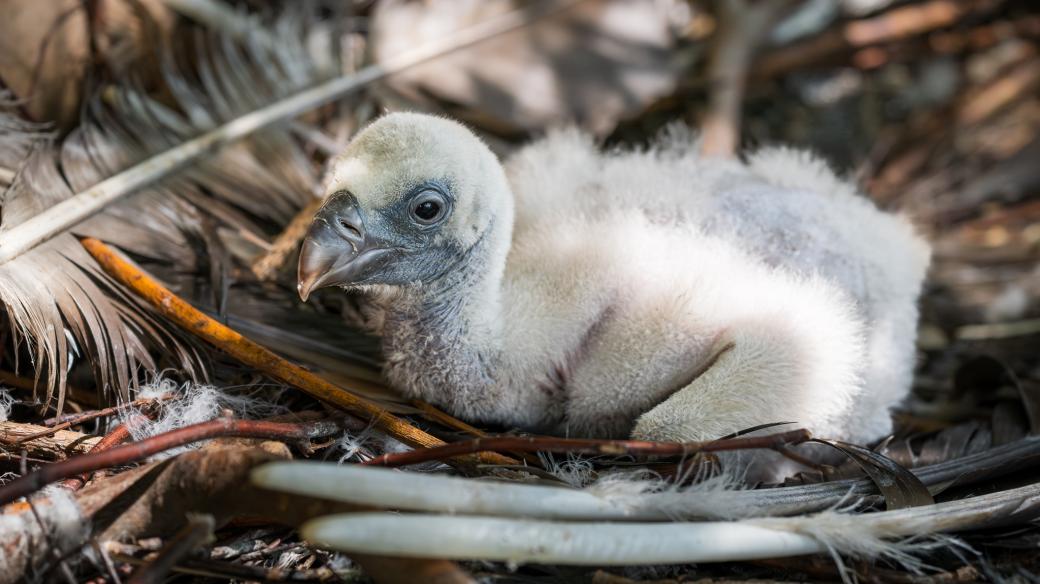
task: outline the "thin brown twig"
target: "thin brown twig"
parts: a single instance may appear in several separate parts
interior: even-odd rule
[[[119,577],[114,564],[110,555],[105,548],[101,545],[96,537],[90,539],[90,545],[94,552],[97,559],[99,559],[111,582],[115,584],[121,584],[121,580]]]
[[[166,576],[176,564],[197,548],[212,540],[215,526],[214,518],[209,515],[189,515],[187,524],[170,539],[159,552],[157,557],[150,563],[142,566],[136,570],[127,584],[160,584],[164,581]]]
[[[443,459],[462,454],[491,451],[546,452],[590,455],[673,456],[684,456],[701,452],[712,452],[749,449],[774,449],[804,442],[812,437],[807,430],[801,429],[770,435],[688,443],[621,440],[575,439],[548,437],[524,437],[506,436],[482,438],[449,444],[437,447],[397,453],[388,453],[361,463],[362,465],[401,466]]]
[[[41,531],[47,543],[46,548],[46,553],[53,558],[53,562],[52,566],[56,565],[60,570],[66,581],[70,584],[75,584],[76,581],[69,567],[60,551],[62,548],[54,539],[56,535],[42,519],[36,507],[35,501],[27,500],[26,503],[36,522],[40,527]]]
[[[421,400],[411,400],[411,405],[418,409],[423,416],[450,429],[459,431],[477,437],[487,437],[485,432],[450,415]]]
[[[811,469],[815,471],[822,471],[826,466],[817,462],[816,462],[809,458],[800,454],[785,446],[781,446],[773,449],[779,454],[792,461]]]
[[[307,570],[297,570],[274,567],[258,566],[202,559],[185,559],[173,566],[171,571],[175,573],[227,580],[278,582],[320,582],[337,580],[335,572],[327,567]],[[125,564],[144,566],[145,560],[124,554],[112,554],[113,559]]]
[[[125,409],[152,405],[152,404],[176,399],[178,396],[172,393],[167,393],[162,395],[150,398],[144,398],[101,409],[92,409],[68,414],[64,414],[46,419],[42,423],[43,426],[50,427],[72,421],[74,425],[79,425],[85,422],[101,417],[110,416]]]
[[[42,467],[0,487],[0,505],[30,494],[57,480],[116,466],[137,462],[155,454],[177,447],[209,439],[231,437],[268,439],[294,442],[334,435],[342,430],[334,422],[324,421],[296,424],[226,418],[219,418],[214,420],[184,427],[140,441],[99,452],[82,455]]]
[[[749,71],[755,51],[779,16],[793,4],[792,0],[723,0],[717,2],[719,27],[714,42],[708,68],[709,92],[709,109],[701,123],[702,138],[701,153],[708,156],[734,157],[739,146],[741,111]]]
[[[288,361],[202,313],[116,254],[98,239],[84,238],[81,243],[107,273],[132,290],[161,313],[195,335],[228,354],[276,379],[302,390],[318,399],[335,405],[349,413],[370,421],[378,428],[411,447],[426,448],[443,445],[443,441],[396,416],[376,404],[330,382]],[[515,464],[516,460],[500,455],[489,453],[476,458],[465,457],[452,462],[470,468],[476,463],[499,464]]]
[[[28,455],[55,460],[66,458],[70,455],[87,453],[99,441],[99,437],[69,430],[62,430],[52,436],[39,439],[34,442],[20,445],[17,450],[11,447],[19,437],[35,434],[40,431],[41,426],[7,421],[0,423],[0,451],[5,451],[13,454],[16,450],[24,452]]]
[[[308,229],[313,217],[317,212],[325,200],[316,197],[302,209],[297,214],[277,237],[271,245],[269,250],[257,259],[252,265],[251,270],[258,280],[263,281],[273,280],[289,258],[298,248]]]
[[[38,433],[20,438],[13,444],[20,444],[51,435],[59,431],[102,417],[110,416],[129,408],[142,407],[153,405],[159,402],[175,398],[171,393],[154,398],[141,399],[102,409],[79,413],[69,416],[62,416],[64,421]],[[43,424],[47,425],[46,420]],[[61,418],[52,418],[56,420]]]
[[[8,371],[0,370],[0,383],[21,390],[31,392],[35,394],[37,385],[36,380],[20,376]],[[97,399],[94,394],[71,384],[66,384],[66,393],[75,400],[93,407],[97,406]]]
[[[144,414],[139,414],[113,430],[106,435],[96,444],[91,448],[88,454],[95,454],[107,451],[121,444],[131,438],[130,426],[148,419]],[[76,491],[83,487],[90,479],[90,473],[83,473],[77,476],[65,479],[61,484],[64,488],[74,491]]]

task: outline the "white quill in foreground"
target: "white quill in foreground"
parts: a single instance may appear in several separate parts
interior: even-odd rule
[[[694,509],[729,507],[728,515],[746,517],[735,521],[679,522],[645,522],[649,517],[665,518],[664,508],[654,511],[656,493],[616,498],[567,489],[425,475],[376,468],[295,462],[268,464],[254,471],[253,481],[262,487],[369,506],[377,504],[395,509],[431,509],[448,514],[363,513],[328,516],[311,521],[300,530],[307,539],[319,545],[350,552],[387,555],[584,565],[639,565],[747,560],[828,552],[859,557],[887,557],[915,566],[912,552],[929,547],[927,538],[980,526],[1028,520],[1040,509],[1040,484],[937,504],[876,513],[858,514],[829,511],[798,517],[769,517],[765,515],[783,508],[760,504],[776,495],[803,491],[798,487],[749,491],[692,488],[682,494]],[[570,520],[535,520],[528,517],[545,517]]]

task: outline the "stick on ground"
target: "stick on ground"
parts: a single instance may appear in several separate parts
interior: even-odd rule
[[[701,123],[702,138],[701,153],[707,156],[734,158],[740,142],[741,108],[744,97],[748,74],[755,51],[779,16],[794,3],[790,0],[723,0],[717,3],[719,23],[708,67],[708,77],[710,86],[709,109]]]
[[[101,417],[111,416],[125,409],[143,407],[174,398],[173,395],[168,394],[157,398],[140,399],[103,409],[63,416],[64,420],[50,427],[35,434],[21,438],[16,442],[19,444],[52,435],[57,432]]]
[[[257,259],[251,268],[255,276],[262,281],[272,281],[285,264],[300,246],[314,216],[325,200],[316,198],[302,209],[298,213],[284,230],[277,238],[266,253]]]
[[[107,434],[89,450],[88,454],[95,454],[107,451],[129,440],[132,436],[130,429],[131,424],[132,425],[148,419],[144,414],[139,414],[114,429]],[[83,487],[90,479],[90,473],[83,473],[77,476],[67,478],[61,483],[63,487],[73,491],[76,491]]]
[[[311,372],[289,362],[263,347],[202,313],[116,254],[98,239],[84,238],[82,244],[108,274],[131,289],[160,312],[192,333],[248,365],[252,366],[272,377],[302,390],[315,397],[371,422],[377,427],[396,439],[410,446],[425,448],[444,445],[443,441],[397,417],[375,404],[327,381]],[[475,463],[498,464],[513,464],[517,462],[501,455],[485,454],[478,457],[461,457],[456,461],[470,465]]]
[[[82,455],[42,467],[0,487],[0,506],[33,493],[54,481],[115,466],[136,462],[158,453],[177,447],[218,437],[257,438],[288,441],[299,441],[332,435],[341,432],[340,426],[330,422],[318,422],[297,424],[222,418],[188,426],[133,443],[94,453]]]
[[[743,437],[695,443],[657,442],[621,440],[574,439],[550,437],[519,437],[511,436],[489,437],[448,444],[432,448],[384,454],[360,464],[378,466],[400,466],[444,459],[461,454],[491,451],[546,452],[591,455],[682,456],[703,452],[750,449],[776,449],[808,441],[812,435],[806,430],[795,430],[781,433],[755,437]]]
[[[166,580],[167,575],[178,562],[187,556],[197,548],[213,540],[213,534],[215,527],[215,522],[212,516],[206,515],[189,515],[187,523],[160,551],[155,560],[137,569],[129,580],[127,584],[160,584]]]

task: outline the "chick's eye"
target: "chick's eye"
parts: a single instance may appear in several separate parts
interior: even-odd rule
[[[433,220],[440,212],[440,205],[433,201],[424,201],[417,206],[415,213],[418,218],[427,221]]]
[[[411,213],[414,220],[423,225],[431,225],[441,220],[445,214],[446,205],[442,195],[435,191],[425,191],[415,198],[411,205]]]

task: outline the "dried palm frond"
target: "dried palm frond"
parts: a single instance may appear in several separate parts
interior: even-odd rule
[[[134,255],[190,273],[208,264],[218,280],[226,271],[219,239],[209,232],[214,224],[261,239],[267,236],[258,224],[276,227],[284,223],[311,197],[316,170],[286,131],[269,130],[148,188],[126,202],[87,219],[0,266],[0,301],[6,310],[17,341],[26,344],[37,379],[62,408],[66,376],[77,354],[85,355],[94,368],[99,388],[126,398],[143,371],[156,371],[160,366],[148,349],[161,346],[172,365],[197,378],[203,374],[201,355],[183,335],[171,328],[143,303],[125,292],[83,251],[76,236],[89,235],[109,240]],[[28,147],[33,149],[4,195],[0,236],[44,215],[46,211],[158,152],[162,152],[264,103],[274,101],[335,74],[329,58],[316,59],[305,50],[309,22],[306,18],[279,18],[281,44],[233,43],[214,35],[201,39],[189,67],[178,67],[169,55],[162,73],[176,100],[175,109],[160,105],[132,86],[108,88],[94,96],[79,127],[59,143],[32,138],[27,125],[13,118],[3,123],[5,160],[17,160]]]
[[[197,351],[148,310],[116,288],[79,249],[74,235],[88,235],[115,243],[131,254],[190,269],[206,262],[219,280],[223,259],[213,225],[263,239],[262,224],[283,225],[312,195],[316,172],[287,129],[274,126],[398,70],[513,29],[576,3],[568,1],[512,12],[385,63],[350,74],[340,74],[337,31],[319,27],[319,4],[296,3],[265,26],[230,36],[214,34],[200,39],[192,59],[164,58],[162,74],[174,107],[161,104],[133,85],[105,88],[93,98],[81,127],[59,145],[42,146],[5,196],[0,235],[0,303],[6,308],[18,337],[29,346],[37,379],[46,379],[46,399],[54,397],[60,409],[72,351],[84,351],[96,370],[99,387],[126,397],[139,371],[157,368],[146,348],[163,347],[175,356],[176,366],[193,373],[203,370]],[[190,242],[202,242],[207,251],[196,260],[180,251]],[[138,193],[127,203],[123,198],[130,193]],[[218,292],[227,283],[216,282]]]
[[[47,136],[45,129],[42,125],[30,123],[20,118],[15,112],[16,103],[9,93],[0,90],[0,190],[0,197],[6,192],[6,188],[14,181],[18,170],[25,161],[34,144]],[[0,198],[1,206],[4,199]]]

